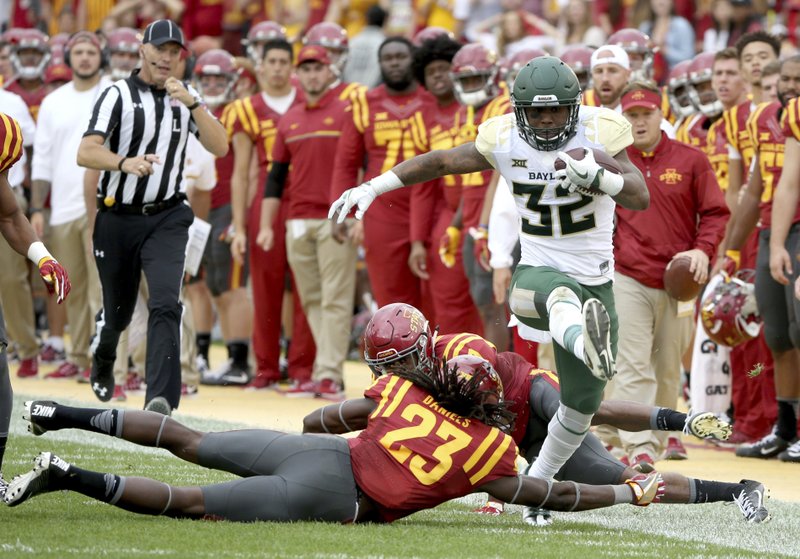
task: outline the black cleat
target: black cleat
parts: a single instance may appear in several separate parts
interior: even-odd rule
[[[740,480],[745,486],[739,495],[734,497],[734,501],[738,506],[747,522],[754,523],[766,523],[772,518],[764,504],[769,495],[768,491],[762,483],[752,480]]]
[[[93,391],[100,401],[107,402],[111,400],[113,396],[115,385],[113,370],[114,360],[106,360],[94,354],[92,365],[90,379],[90,384]]]
[[[24,408],[23,419],[28,421],[28,431],[36,436],[40,436],[49,430],[53,430],[58,427],[52,425],[58,404],[53,401],[25,401]]]

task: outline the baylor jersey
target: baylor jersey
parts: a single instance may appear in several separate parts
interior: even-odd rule
[[[520,237],[522,253],[520,264],[532,266],[549,266],[568,275],[584,285],[600,285],[613,279],[613,249],[612,238],[615,203],[611,197],[605,195],[593,197],[556,187],[554,164],[558,151],[542,151],[532,148],[517,133],[515,115],[507,114],[490,119],[480,126],[475,144],[477,149],[502,174],[514,196],[521,219]],[[630,124],[624,117],[614,111],[604,108],[580,106],[577,132],[561,150],[566,151],[580,147],[599,149],[615,156],[633,142]]]

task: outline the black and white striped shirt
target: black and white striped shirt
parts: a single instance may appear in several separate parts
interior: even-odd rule
[[[106,140],[104,146],[123,157],[134,157],[146,154],[156,154],[162,163],[153,165],[154,174],[141,177],[118,171],[103,171],[98,186],[98,197],[105,198],[112,197],[117,204],[140,205],[167,200],[182,191],[182,177],[187,139],[190,132],[197,135],[198,130],[190,111],[183,103],[171,99],[164,89],[158,89],[144,82],[135,72],[130,78],[117,81],[103,92],[96,103],[85,136],[100,135]],[[195,98],[200,99],[199,93],[190,86],[186,87]]]

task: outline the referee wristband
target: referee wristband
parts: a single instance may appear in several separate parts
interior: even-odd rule
[[[200,107],[201,103],[200,101],[194,101],[196,102],[187,107],[190,112],[194,110],[199,107]]]
[[[124,163],[128,158],[127,157],[123,157],[119,162],[117,167],[120,172],[122,171],[122,167]]]

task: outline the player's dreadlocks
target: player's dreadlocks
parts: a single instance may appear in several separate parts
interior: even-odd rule
[[[402,367],[392,372],[398,376],[408,380],[431,394],[438,404],[449,411],[465,418],[474,419],[507,432],[513,431],[516,414],[509,409],[507,402],[500,400],[496,403],[487,401],[489,396],[497,396],[494,392],[481,390],[482,375],[467,377],[459,375],[457,366],[448,367],[446,362],[435,357],[433,365],[429,367],[419,366],[412,368]]]

